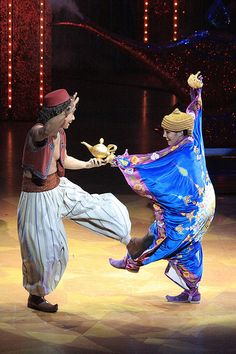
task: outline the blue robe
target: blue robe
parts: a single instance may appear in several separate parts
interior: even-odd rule
[[[183,288],[188,289],[197,287],[202,276],[203,262],[202,246],[201,241],[213,218],[215,209],[215,193],[207,172],[202,133],[202,109],[200,96],[196,96],[187,109],[187,113],[194,115],[194,128],[192,137],[187,136],[177,143],[163,150],[145,154],[130,155],[126,153],[116,158],[116,164],[133,190],[143,197],[147,197],[152,201],[155,219],[149,228],[148,233],[154,236],[154,242],[143,254],[134,261],[129,257],[127,264],[127,269],[135,269],[139,267],[161,259],[169,260],[165,274]]]

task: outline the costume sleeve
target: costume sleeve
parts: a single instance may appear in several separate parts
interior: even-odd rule
[[[203,153],[204,151],[204,147],[202,131],[202,102],[201,93],[202,89],[190,89],[190,92],[191,102],[188,106],[185,112],[191,115],[192,115],[194,119],[194,123],[193,136],[195,143]]]

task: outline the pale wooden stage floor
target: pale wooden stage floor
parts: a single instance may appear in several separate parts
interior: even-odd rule
[[[0,263],[1,267],[0,326],[0,353],[54,353],[130,353],[169,353],[236,353],[236,227],[235,196],[218,196],[217,201],[217,213],[211,228],[203,242],[205,257],[204,267],[205,269],[201,287],[202,300],[199,305],[185,304],[170,304],[165,301],[165,294],[175,295],[180,292],[178,287],[162,274],[167,263],[163,261],[157,262],[141,269],[138,274],[112,268],[108,262],[109,256],[122,257],[125,252],[125,247],[113,240],[98,236],[76,225],[70,221],[65,221],[69,244],[69,263],[61,282],[55,291],[47,299],[59,304],[59,312],[55,314],[40,313],[26,308],[27,292],[22,288],[21,269],[21,262],[16,229],[16,210],[18,195],[2,195],[0,202]],[[118,196],[129,208],[133,225],[132,234],[140,236],[144,234],[152,218],[152,213],[145,200],[133,194]]]

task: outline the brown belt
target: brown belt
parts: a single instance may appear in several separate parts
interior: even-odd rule
[[[27,192],[42,192],[51,190],[55,188],[59,185],[60,181],[60,179],[57,173],[56,173],[49,175],[45,181],[43,181],[42,185],[38,185],[33,182],[32,179],[27,177],[23,176],[22,187],[22,191]]]

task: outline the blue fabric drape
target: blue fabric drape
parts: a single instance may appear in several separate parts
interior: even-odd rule
[[[185,137],[175,145],[162,150],[147,154],[128,155],[128,152],[116,158],[116,163],[131,188],[137,193],[150,199],[153,203],[155,219],[148,232],[154,236],[154,242],[147,251],[136,260],[137,264],[144,265],[162,259],[167,259],[175,268],[178,274],[189,287],[195,286],[200,281],[202,274],[202,251],[201,240],[209,225],[214,215],[215,203],[214,191],[207,172],[202,133],[202,109],[199,103],[199,97],[196,97],[188,107],[187,112],[195,116],[193,137]]]

